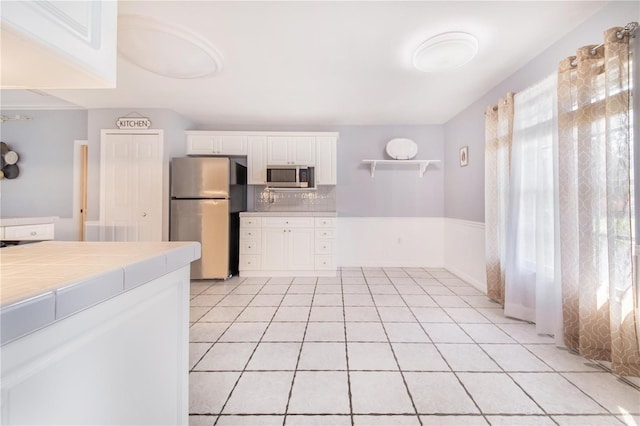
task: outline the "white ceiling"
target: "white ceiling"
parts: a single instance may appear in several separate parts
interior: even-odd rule
[[[87,108],[169,108],[203,126],[243,125],[260,126],[325,126],[349,124],[438,124],[446,122],[601,8],[607,1],[497,1],[330,2],[156,1],[119,1],[119,14],[142,15],[186,28],[211,42],[223,56],[223,71],[208,78],[185,80],[167,78],[148,72],[118,57],[116,89],[52,90],[48,92],[68,102]],[[479,39],[479,52],[476,58],[462,68],[443,74],[423,74],[411,66],[413,50],[429,37],[449,30],[473,33]],[[3,107],[9,106],[3,92]]]

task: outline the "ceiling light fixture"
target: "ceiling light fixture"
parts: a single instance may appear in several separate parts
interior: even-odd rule
[[[462,32],[447,32],[435,36],[428,39],[419,46],[414,55],[413,64],[419,71],[432,73],[451,70],[462,66],[474,58],[478,50],[478,41],[473,35]]]
[[[220,71],[223,67],[223,61],[222,56],[213,45],[203,38],[187,30],[165,22],[160,22],[147,17],[136,15],[120,15],[118,19],[118,50],[121,55],[130,62],[148,71],[167,77],[179,79],[189,79],[206,77]]]

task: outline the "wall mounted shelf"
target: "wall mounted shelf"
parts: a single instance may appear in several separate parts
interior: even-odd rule
[[[429,164],[434,163],[439,163],[441,160],[362,160],[363,164],[370,164],[370,173],[372,178],[374,177],[376,168],[378,164],[387,164],[406,165],[408,166],[413,165],[417,165],[419,169],[419,174],[422,178]]]

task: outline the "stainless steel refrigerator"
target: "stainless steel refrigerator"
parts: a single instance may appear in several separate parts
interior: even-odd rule
[[[225,279],[237,272],[239,256],[239,212],[246,210],[246,168],[233,159],[220,157],[182,157],[171,159],[171,186],[170,241],[200,241],[202,248],[201,259],[191,263],[191,279]]]

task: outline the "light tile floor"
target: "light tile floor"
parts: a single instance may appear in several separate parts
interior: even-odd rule
[[[224,282],[196,281],[192,283],[190,343],[190,425],[447,425],[640,425],[640,390],[617,379],[600,365],[555,346],[551,337],[536,335],[534,325],[504,317],[499,306],[447,270],[415,268],[342,268],[336,278],[233,278]]]

